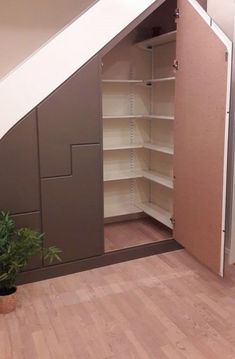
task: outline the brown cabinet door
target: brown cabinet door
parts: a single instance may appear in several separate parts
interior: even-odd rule
[[[228,82],[230,78],[229,64],[231,44],[222,34],[215,33],[213,24],[201,8],[194,8],[191,1],[185,0],[178,0],[179,16],[177,20],[177,53],[176,57],[179,63],[179,68],[176,75],[176,97],[174,173],[175,177],[174,208],[175,227],[174,231],[175,239],[202,263],[218,274],[223,275],[225,212],[226,164],[228,121]]]
[[[0,177],[1,181],[0,192],[0,206],[1,210],[8,211],[12,214],[21,214],[35,212],[40,212],[39,177],[38,148],[37,140],[36,121],[36,111],[33,111],[29,114],[15,126],[0,140]]]
[[[41,177],[53,177],[71,174],[70,147],[72,145],[100,143],[101,131],[101,113],[100,115],[101,103],[100,74],[100,62],[98,57],[95,57],[80,69],[44,101],[38,108],[39,149],[40,151],[40,167]]]
[[[13,215],[12,218],[15,222],[17,230],[18,229],[27,227],[37,231],[41,232],[41,217],[40,212],[36,212],[34,213],[30,213]],[[38,254],[32,257],[27,265],[23,270],[24,271],[28,271],[33,269],[40,268],[42,265],[42,261],[41,254]]]
[[[63,262],[67,262],[99,255],[104,252],[103,228],[103,199],[101,145],[80,145],[78,146],[72,146],[72,175],[68,176],[42,179],[42,213],[43,231],[45,234],[44,246],[57,246],[62,250],[61,257]]]

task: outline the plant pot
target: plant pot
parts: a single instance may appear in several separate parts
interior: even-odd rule
[[[16,288],[9,289],[11,290],[0,289],[0,314],[6,314],[11,312],[15,310],[16,308]]]

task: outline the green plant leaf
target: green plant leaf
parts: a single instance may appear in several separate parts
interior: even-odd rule
[[[15,286],[18,273],[26,266],[32,256],[40,252],[44,259],[48,259],[51,263],[55,260],[59,261],[61,260],[58,254],[62,252],[56,247],[43,248],[43,234],[29,228],[23,228],[16,230],[14,221],[10,218],[10,213],[1,211],[0,214],[0,288],[4,288],[9,289]]]

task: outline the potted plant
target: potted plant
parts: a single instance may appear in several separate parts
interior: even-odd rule
[[[14,310],[16,306],[16,282],[18,273],[26,266],[32,256],[38,253],[46,260],[52,263],[53,260],[60,260],[59,256],[60,250],[55,247],[43,248],[42,243],[43,235],[36,231],[28,228],[16,229],[15,223],[11,218],[9,213],[1,212],[0,215],[0,313],[8,313]]]

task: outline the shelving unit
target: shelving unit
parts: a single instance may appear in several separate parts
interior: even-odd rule
[[[172,65],[174,61],[176,32],[171,32],[134,45],[133,38],[124,40],[120,47],[107,54],[103,60],[103,78],[102,82],[103,90],[104,162],[104,203],[105,207],[104,216],[108,218],[144,213],[172,229],[171,221],[173,204],[173,164],[174,146],[173,141],[174,107],[174,94],[175,76]],[[121,53],[121,60],[118,59]]]

